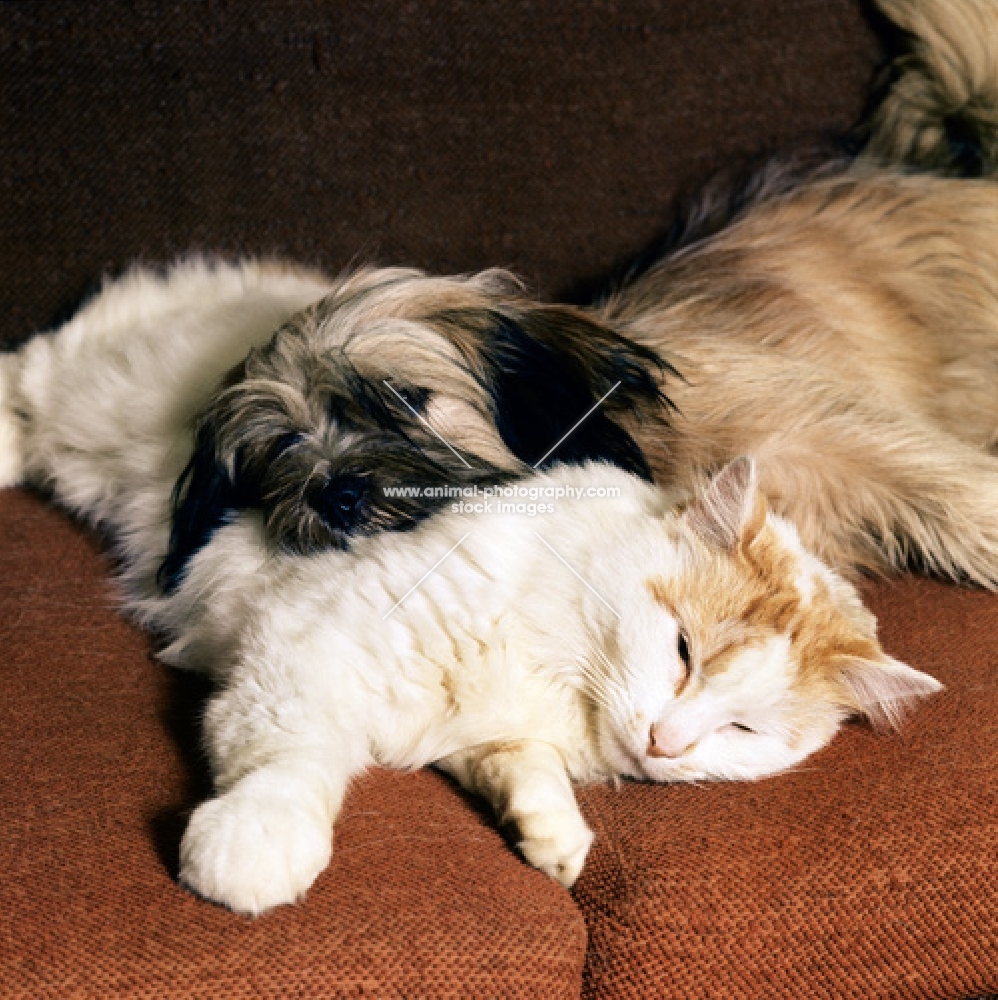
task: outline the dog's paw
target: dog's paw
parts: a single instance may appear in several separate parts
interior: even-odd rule
[[[241,790],[238,785],[226,794],[203,804],[194,811],[181,843],[180,881],[201,896],[224,905],[237,912],[255,916],[275,906],[294,902],[302,896],[329,862],[331,851],[331,826],[321,809],[311,808],[288,791]]]
[[[549,812],[535,813],[520,819],[517,824],[521,838],[518,846],[525,859],[532,865],[555,879],[565,887],[570,888],[578,878],[593,840],[593,834],[576,810],[559,810]]]

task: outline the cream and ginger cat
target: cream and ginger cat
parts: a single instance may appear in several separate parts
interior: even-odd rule
[[[220,683],[204,719],[217,796],[195,810],[181,844],[181,879],[198,893],[251,915],[298,898],[330,860],[332,825],[350,778],[370,764],[409,769],[435,763],[491,802],[500,820],[515,826],[520,850],[529,862],[570,886],[583,864],[593,837],[576,805],[571,783],[625,777],[655,781],[757,778],[791,767],[827,742],[848,715],[894,724],[912,699],[938,690],[939,683],[883,654],[873,620],[851,586],[804,550],[790,524],[768,513],[749,460],[740,458],[721,471],[688,505],[623,471],[601,464],[559,468],[522,481],[525,488],[575,496],[556,500],[553,513],[439,513],[409,534],[384,534],[360,540],[349,550],[304,557],[268,554],[255,514],[223,527],[195,558],[178,592],[146,603],[143,615],[174,639],[162,655],[175,665],[208,669]],[[600,488],[620,495],[600,500],[586,495]]]
[[[936,681],[886,658],[854,590],[803,550],[789,524],[766,514],[750,463],[740,459],[720,473],[681,513],[674,509],[682,494],[662,491],[608,464],[560,469],[521,481],[525,489],[617,489],[619,497],[561,497],[553,514],[439,512],[412,531],[358,536],[347,549],[314,554],[274,551],[259,511],[231,512],[194,552],[174,588],[159,586],[157,573],[170,539],[170,492],[189,453],[191,401],[210,384],[212,366],[196,364],[199,350],[231,361],[243,331],[242,322],[222,323],[220,340],[167,335],[190,314],[251,319],[258,335],[315,287],[299,275],[286,274],[280,297],[267,296],[240,271],[192,268],[174,275],[207,282],[209,292],[188,308],[167,295],[157,313],[141,273],[95,303],[114,323],[72,323],[53,338],[37,338],[0,362],[0,463],[8,479],[47,483],[63,503],[103,528],[116,546],[125,609],[167,639],[166,661],[209,672],[220,684],[204,721],[218,796],[196,810],[182,844],[182,879],[205,896],[250,914],[293,900],[307,889],[329,859],[333,821],[350,777],[372,763],[408,769],[435,762],[492,801],[502,819],[515,823],[524,857],[568,885],[577,876],[592,838],[573,800],[572,782],[625,776],[653,780],[754,778],[790,767],[828,740],[850,713],[892,722],[911,698],[937,689]],[[114,296],[141,285],[137,320]]]

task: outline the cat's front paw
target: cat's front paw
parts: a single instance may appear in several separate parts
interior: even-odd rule
[[[555,879],[569,889],[578,878],[593,840],[593,834],[577,811],[571,810],[560,810],[551,812],[537,813],[521,818],[517,824],[521,837],[518,848],[529,863]]]
[[[224,795],[201,805],[193,814],[181,843],[180,880],[201,896],[224,905],[237,912],[255,916],[275,906],[295,902],[306,891],[329,862],[331,851],[331,824],[321,809],[304,803],[287,791],[242,790],[238,785]]]

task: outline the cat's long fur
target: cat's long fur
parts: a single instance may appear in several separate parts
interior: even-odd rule
[[[187,458],[185,429],[199,393],[211,392],[211,369],[196,339],[147,337],[130,339],[135,298],[125,295],[118,315],[111,295],[99,301],[101,323],[69,325],[58,336],[29,342],[4,390],[31,414],[7,414],[18,433],[3,452],[8,467],[53,485],[62,501],[103,526],[118,547],[125,608],[165,639],[164,660],[210,673],[220,684],[205,716],[206,742],[218,795],[195,810],[182,844],[182,879],[199,892],[243,912],[256,913],[304,893],[328,860],[332,825],[349,778],[370,763],[407,768],[436,762],[491,801],[502,820],[514,823],[524,857],[568,885],[578,875],[592,837],[575,804],[571,781],[626,775],[647,779],[754,778],[792,765],[828,740],[850,713],[892,723],[912,698],[937,690],[938,683],[882,654],[873,622],[852,589],[802,549],[791,526],[768,517],[749,462],[734,462],[679,514],[677,493],[665,493],[610,465],[564,468],[520,482],[521,489],[618,489],[620,499],[554,496],[554,513],[440,512],[408,532],[358,536],[347,551],[328,550],[310,557],[273,551],[261,511],[235,511],[194,554],[175,588],[159,587],[157,567],[168,540],[171,484]],[[254,316],[264,337],[267,313],[313,291],[302,275],[283,275],[283,299],[254,286],[251,273],[226,271],[234,298]],[[245,313],[222,296],[210,299],[214,322],[213,370],[224,368],[244,331]],[[218,281],[195,268],[189,279]]]
[[[571,781],[621,775],[660,780],[756,777],[791,765],[828,740],[847,714],[892,722],[911,698],[937,689],[935,681],[885,657],[854,591],[803,551],[791,527],[767,516],[749,462],[735,462],[680,515],[669,495],[608,464],[562,469],[521,483],[521,488],[618,488],[620,500],[554,498],[560,509],[547,515],[440,512],[408,533],[360,535],[349,548],[306,556],[273,551],[261,511],[236,511],[193,553],[175,588],[160,587],[157,570],[169,539],[172,483],[189,456],[190,415],[241,346],[249,315],[259,336],[316,287],[307,275],[193,267],[172,274],[213,292],[180,305],[169,284],[141,273],[102,297],[55,336],[33,340],[2,368],[6,425],[15,429],[1,453],[12,475],[49,483],[63,502],[103,527],[117,547],[125,608],[167,641],[162,656],[175,665],[207,670],[220,684],[206,716],[206,742],[219,795],[196,810],[182,845],[182,878],[197,891],[243,912],[258,912],[305,892],[328,858],[333,821],[349,777],[370,763],[410,768],[435,761],[491,800],[501,818],[515,824],[526,859],[568,884],[578,875],[591,839],[571,791]],[[206,343],[195,336],[201,322],[215,335]]]
[[[144,616],[174,640],[163,655],[177,665],[207,668],[221,683],[204,720],[218,796],[196,809],[181,845],[181,876],[194,890],[243,912],[256,913],[302,894],[328,861],[332,824],[350,776],[370,764],[410,769],[435,762],[493,804],[500,819],[513,825],[524,857],[568,886],[578,875],[593,837],[577,809],[571,782],[629,776],[644,780],[752,779],[789,767],[828,741],[848,714],[893,723],[911,699],[938,690],[937,682],[885,656],[876,640],[875,623],[850,586],[802,549],[790,524],[768,515],[748,460],[730,464],[680,512],[677,498],[611,466],[564,467],[520,481],[548,510],[510,512],[440,513],[407,535],[386,533],[308,558],[267,554],[259,519],[249,515],[222,529],[196,557],[178,593],[149,601]],[[601,500],[585,493],[610,489],[620,496]]]
[[[684,244],[606,299],[593,314],[598,321],[665,354],[684,377],[669,387],[678,414],[668,432],[637,433],[659,480],[684,483],[744,452],[756,456],[761,483],[774,508],[794,522],[807,546],[841,569],[918,569],[998,588],[998,270],[998,187],[993,178],[974,180],[938,177],[916,169],[946,161],[946,120],[972,120],[983,163],[991,163],[998,132],[998,6],[990,0],[881,0],[885,14],[913,33],[909,53],[897,58],[866,152],[854,162],[828,166],[801,180],[770,173],[727,225]]]
[[[65,505],[103,528],[117,548],[125,609],[166,639],[165,660],[210,672],[221,684],[206,717],[207,743],[219,796],[197,809],[182,845],[183,880],[208,897],[250,913],[297,898],[328,860],[332,823],[349,777],[371,762],[403,768],[438,761],[518,827],[524,856],[568,885],[579,872],[592,838],[575,805],[570,781],[622,775],[653,779],[752,778],[789,766],[828,740],[848,713],[892,722],[910,698],[936,690],[936,682],[885,657],[855,593],[803,551],[790,527],[767,517],[748,461],[729,466],[680,516],[673,508],[680,495],[661,493],[632,474],[601,464],[537,475],[522,488],[618,488],[620,502],[561,500],[558,515],[469,516],[442,511],[409,533],[360,533],[346,551],[324,550],[310,558],[271,545],[266,512],[237,504],[191,554],[174,587],[162,587],[159,568],[170,542],[173,484],[191,457],[191,417],[216,395],[216,380],[251,342],[267,342],[270,330],[324,289],[322,278],[291,270],[189,262],[159,277],[140,270],[112,285],[53,336],[35,338],[0,363],[0,459],[7,481],[45,482]],[[446,278],[436,291],[459,296],[483,293]],[[432,284],[418,277],[406,305]],[[420,346],[392,343],[394,358]],[[374,274],[357,280],[383,282],[398,277]]]

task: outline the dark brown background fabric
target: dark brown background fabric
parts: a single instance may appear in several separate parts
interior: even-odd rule
[[[744,164],[752,155],[811,144],[847,128],[858,114],[878,49],[853,0],[621,0],[615,2],[469,0],[319,2],[304,0],[66,3],[0,4],[0,311],[4,339],[39,327],[94,279],[142,257],[155,262],[192,249],[282,254],[337,269],[359,260],[411,264],[442,272],[508,264],[545,291],[557,291],[636,252],[663,227],[676,192],[694,189],[720,166]]]
[[[998,990],[994,794],[998,599],[919,580],[869,589],[889,649],[946,680],[948,692],[924,707],[900,737],[881,738],[854,726],[799,772],[750,786],[590,788],[581,798],[599,839],[574,897],[519,862],[480,809],[437,775],[372,773],[353,788],[335,837],[333,862],[303,904],[250,922],[191,897],[174,883],[178,840],[188,811],[207,791],[196,726],[205,687],[156,664],[147,637],[115,616],[109,566],[96,539],[30,493],[4,492],[0,507],[0,996],[423,997],[854,997],[964,998]],[[855,0],[727,0],[332,2],[3,3],[0,11],[0,337],[13,342],[48,324],[93,281],[138,259],[160,262],[191,249],[282,255],[335,269],[360,261],[415,264],[437,272],[510,265],[548,296],[603,276],[666,228],[674,201],[721,168],[742,169],[757,155],[823,144],[853,124],[880,52]]]

